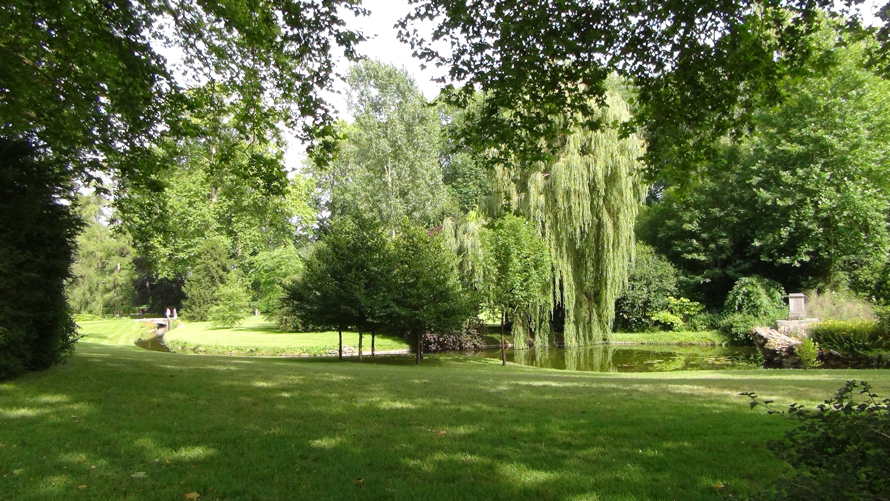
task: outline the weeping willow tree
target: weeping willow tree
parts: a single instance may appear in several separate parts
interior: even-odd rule
[[[643,194],[639,158],[644,154],[645,144],[636,134],[622,139],[618,126],[631,118],[629,106],[617,92],[610,92],[598,112],[598,120],[605,125],[597,131],[575,128],[562,138],[562,145],[557,155],[547,162],[515,162],[511,165],[496,165],[491,173],[495,194],[481,201],[480,206],[485,214],[492,217],[505,210],[519,213],[533,223],[548,247],[552,261],[552,274],[544,305],[530,310],[531,314],[513,319],[514,346],[524,346],[531,335],[537,346],[553,345],[555,340],[550,324],[553,312],[561,306],[565,311],[564,342],[568,348],[608,342],[614,313],[614,303],[625,285],[634,247],[634,222]],[[473,262],[478,259],[478,241],[481,225],[478,219],[469,217],[463,222],[453,220],[446,222],[445,229],[474,281],[484,281]]]

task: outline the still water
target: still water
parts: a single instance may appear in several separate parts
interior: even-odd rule
[[[648,345],[612,345],[570,349],[558,348],[515,350],[507,350],[507,362],[543,368],[595,372],[663,372],[693,370],[753,369],[762,367],[755,347],[717,347]],[[425,354],[425,360],[434,360],[438,358],[490,358],[500,360],[499,348],[469,352],[452,352]],[[392,365],[414,365],[414,354],[398,354],[364,358],[365,362]],[[163,335],[147,339],[137,340],[135,344],[146,349],[169,352],[169,348],[163,343]],[[348,357],[351,362],[358,357]]]
[[[688,370],[714,370],[760,368],[761,363],[758,359],[756,347],[700,347],[670,346],[611,345],[569,349],[561,348],[514,350],[507,351],[507,361],[519,364],[545,368],[597,372],[664,372]],[[500,350],[487,350],[477,353],[481,356],[500,359]]]

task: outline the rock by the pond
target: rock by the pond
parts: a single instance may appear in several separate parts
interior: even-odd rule
[[[757,327],[751,332],[750,336],[762,355],[764,360],[764,367],[769,368],[798,368],[803,367],[803,363],[796,353],[796,348],[801,342],[801,340],[782,333],[774,329],[765,327]]]

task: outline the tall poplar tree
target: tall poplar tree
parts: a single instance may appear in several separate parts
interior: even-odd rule
[[[367,216],[374,217],[392,234],[405,218],[415,224],[427,225],[440,221],[447,198],[439,159],[441,144],[441,124],[436,110],[430,107],[414,81],[405,70],[367,59],[351,69],[347,78],[349,84],[348,109],[355,121],[343,127],[339,153],[332,166],[316,169],[316,176],[321,186],[330,190],[330,210],[335,216],[357,210]]]

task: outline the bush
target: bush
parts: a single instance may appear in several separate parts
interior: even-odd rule
[[[668,302],[666,310],[659,311],[650,317],[653,325],[663,326],[668,328],[668,330],[679,331],[686,327],[686,323],[688,319],[701,313],[704,308],[703,304],[684,298],[667,297]]]
[[[755,499],[788,500],[877,500],[890,498],[890,399],[879,400],[867,382],[848,381],[831,400],[827,400],[815,409],[809,410],[796,403],[789,406],[787,413],[771,410],[769,399],[761,402],[754,393],[743,393],[752,399],[751,407],[764,406],[770,414],[780,414],[800,425],[786,433],[783,439],[768,442],[767,447],[777,457],[785,461],[794,468],[793,476],[780,478],[772,489]],[[854,401],[857,393],[864,398],[858,402]]]
[[[728,294],[724,307],[727,313],[738,313],[758,317],[783,316],[776,311],[784,310],[783,300],[785,293],[781,285],[777,282],[757,276],[752,276],[739,279]]]
[[[831,320],[818,323],[811,330],[811,335],[814,341],[827,348],[846,354],[864,354],[874,350],[888,347],[887,333],[878,322],[865,320],[851,321],[838,321]]]
[[[659,255],[648,245],[637,243],[634,261],[628,277],[628,284],[621,296],[615,301],[615,330],[634,332],[646,330],[653,326],[653,315],[659,312],[668,310],[670,297],[678,293],[678,272],[667,259]]]
[[[686,329],[695,332],[700,332],[719,329],[721,316],[716,314],[715,314],[702,311],[694,315],[690,316],[686,323]]]
[[[651,316],[650,318],[653,325],[672,331],[679,331],[683,329],[684,323],[681,317],[669,311],[659,311]]]
[[[869,302],[847,293],[829,292],[818,293],[814,291],[806,291],[806,308],[807,316],[824,320],[837,320],[849,322],[864,320],[874,321],[878,319],[875,309]]]
[[[729,313],[722,316],[718,322],[718,329],[728,336],[731,345],[744,345],[751,344],[751,340],[749,334],[755,327],[771,325],[775,323],[776,317],[763,317],[740,313]]]
[[[478,319],[473,319],[466,322],[460,331],[447,333],[427,333],[423,338],[424,347],[423,350],[426,353],[432,353],[444,351],[459,351],[479,349],[484,347],[484,341],[483,336],[488,334],[488,329],[484,322]],[[407,338],[409,343],[413,342],[409,334]]]
[[[818,344],[809,338],[805,338],[796,348],[796,353],[805,368],[815,367],[819,363],[817,362],[818,354]]]

